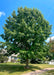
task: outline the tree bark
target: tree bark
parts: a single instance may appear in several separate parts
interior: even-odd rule
[[[26,68],[29,68],[29,64],[28,66],[29,63],[29,60],[27,58],[26,60]]]

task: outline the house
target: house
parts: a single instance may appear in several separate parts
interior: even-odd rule
[[[52,61],[49,61],[49,64],[54,65],[54,60],[50,60]]]
[[[0,49],[0,54],[4,54],[3,55],[7,53],[7,50],[3,49],[1,51]]]
[[[20,54],[19,53],[15,54],[15,53],[9,56],[6,57],[8,57],[8,61],[6,62],[18,62],[16,61],[20,58],[16,57]],[[0,54],[4,54],[3,55],[7,53],[7,50],[3,49],[1,51],[0,49]]]
[[[17,57],[19,54],[20,53],[16,54],[15,53],[10,56],[8,56],[8,61],[6,62],[18,62],[16,61],[20,58]]]

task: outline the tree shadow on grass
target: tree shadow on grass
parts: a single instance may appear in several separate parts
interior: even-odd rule
[[[19,64],[12,64],[14,65],[10,64],[0,64],[0,72],[8,71],[6,72],[10,73],[19,72],[24,72],[25,70],[25,72],[29,70],[31,71],[35,71],[35,69],[36,69],[40,70],[41,68],[37,66],[31,65],[29,65],[29,69],[25,69],[24,67],[26,66],[22,64],[23,65]]]

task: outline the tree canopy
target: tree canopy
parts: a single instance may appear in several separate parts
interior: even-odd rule
[[[21,58],[25,58],[26,60],[32,58],[33,57],[37,57],[41,58],[42,56],[42,55],[46,49],[45,46],[46,45],[45,41],[49,36],[51,33],[51,24],[50,26],[48,21],[44,19],[44,17],[41,12],[37,9],[34,9],[33,7],[33,9],[25,7],[25,8],[20,7],[20,9],[19,7],[16,15],[15,11],[13,11],[12,16],[9,16],[6,21],[6,23],[3,28],[4,30],[4,34],[1,35],[1,36],[5,41],[5,46],[7,46],[7,50],[8,50],[10,54],[13,53],[18,53],[19,51]]]

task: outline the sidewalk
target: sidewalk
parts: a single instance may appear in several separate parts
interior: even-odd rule
[[[42,70],[38,70],[34,71],[24,74],[21,75],[37,75],[50,70],[54,70],[54,68],[46,68]]]

